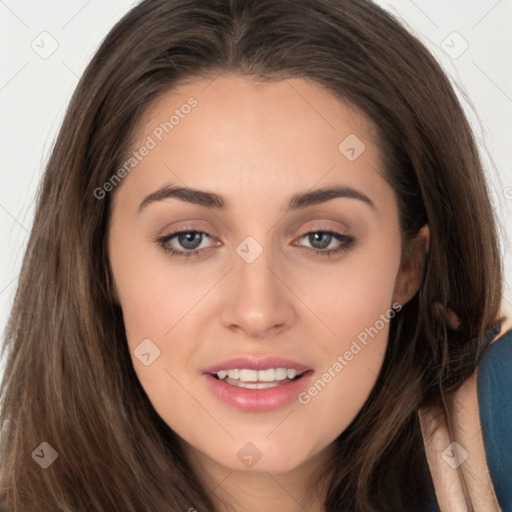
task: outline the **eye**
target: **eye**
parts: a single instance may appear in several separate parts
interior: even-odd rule
[[[208,248],[199,248],[202,240],[205,236],[211,239],[211,236],[206,232],[190,230],[182,230],[184,231],[175,232],[156,239],[156,241],[163,251],[174,257],[183,258],[188,258],[200,254]],[[175,237],[180,246],[188,250],[183,251],[178,249],[173,248],[170,243]]]
[[[202,242],[205,237],[212,238],[208,233],[202,231],[190,230],[184,230],[160,237],[154,240],[164,252],[174,257],[187,259],[191,257],[198,256],[212,247],[200,247]],[[334,231],[324,230],[308,231],[298,238],[298,240],[307,237],[313,248],[306,247],[301,250],[311,251],[315,252],[318,257],[331,257],[348,250],[356,243],[354,238]],[[334,249],[325,250],[335,239],[340,244]],[[185,250],[177,249],[170,244],[173,239]],[[297,245],[294,241],[293,245]]]
[[[319,257],[326,257],[330,258],[350,249],[354,245],[355,241],[353,237],[329,230],[317,230],[313,231],[310,231],[302,235],[299,240],[306,237],[313,247],[309,250],[314,250]],[[327,247],[334,241],[338,241],[339,245],[335,249],[323,250]]]

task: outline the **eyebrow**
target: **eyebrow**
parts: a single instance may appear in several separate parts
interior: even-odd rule
[[[150,204],[156,202],[171,198],[176,198],[182,201],[212,209],[224,211],[230,208],[230,202],[224,197],[215,193],[184,187],[176,187],[172,185],[166,185],[145,197],[138,207],[138,212],[140,212]],[[370,198],[360,191],[348,186],[335,186],[295,194],[290,197],[287,206],[285,206],[284,211],[292,211],[323,203],[336,198],[347,198],[360,200],[375,210],[375,206]]]

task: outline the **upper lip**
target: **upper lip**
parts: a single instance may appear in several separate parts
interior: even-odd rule
[[[241,369],[264,370],[274,368],[281,368],[294,369],[301,373],[312,369],[310,367],[288,359],[276,356],[268,356],[259,358],[248,356],[240,356],[216,364],[204,369],[203,373],[214,374],[221,370],[236,369]]]

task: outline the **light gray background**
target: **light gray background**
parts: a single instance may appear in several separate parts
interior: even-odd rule
[[[136,3],[125,0],[44,0],[0,0],[0,321],[0,330],[4,328],[15,291],[22,258],[33,216],[35,192],[71,95],[83,70],[104,37],[116,21]],[[439,60],[456,85],[481,147],[492,189],[493,199],[501,221],[503,251],[505,255],[506,283],[505,310],[512,314],[511,236],[512,232],[512,76],[511,68],[512,40],[512,0],[378,0],[377,2],[399,17],[427,46]]]

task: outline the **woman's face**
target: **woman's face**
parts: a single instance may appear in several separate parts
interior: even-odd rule
[[[396,196],[385,178],[371,123],[364,117],[315,83],[297,78],[271,83],[258,83],[236,75],[223,75],[213,80],[195,81],[172,91],[145,115],[132,156],[118,176],[123,179],[101,189],[114,194],[109,236],[109,252],[117,296],[122,309],[133,366],[148,397],[163,420],[182,438],[191,453],[235,470],[280,472],[292,470],[327,448],[350,424],[367,400],[381,369],[388,339],[389,319],[415,292],[415,273],[401,264],[401,243]]]

